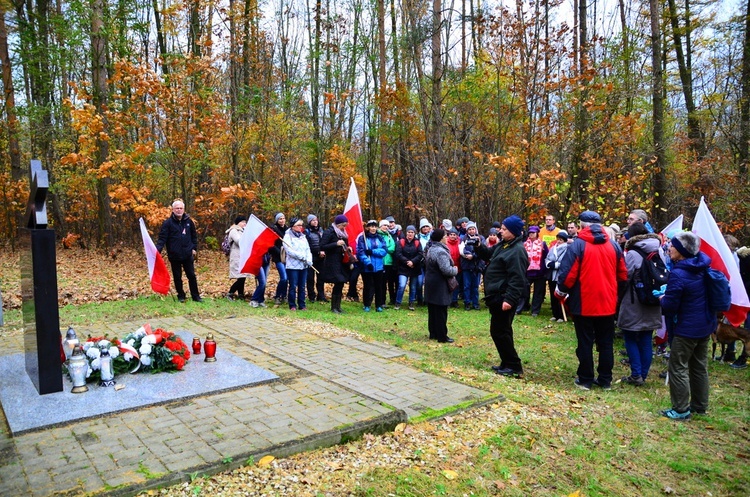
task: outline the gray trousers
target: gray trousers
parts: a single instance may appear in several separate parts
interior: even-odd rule
[[[669,364],[668,368],[670,393],[673,408],[679,412],[683,412],[689,409],[692,412],[705,413],[708,407],[709,391],[708,366],[708,346],[710,337],[695,339],[675,336],[671,345]]]

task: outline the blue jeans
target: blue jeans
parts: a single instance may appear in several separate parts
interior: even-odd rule
[[[289,307],[302,309],[306,308],[305,298],[307,275],[307,268],[302,269],[290,269],[287,271],[289,280],[288,301]]]
[[[465,304],[470,304],[475,308],[479,308],[479,287],[481,275],[480,273],[474,273],[470,271],[463,271],[463,295]]]
[[[640,376],[645,380],[649,372],[653,356],[652,345],[652,330],[638,331],[622,330],[626,349],[630,363],[631,373],[632,377]]]
[[[422,269],[422,271],[418,277],[417,294],[417,300],[420,305],[424,304],[423,293],[424,280],[425,276],[424,269]]]
[[[276,261],[275,265],[277,270],[279,274],[279,279],[274,298],[284,298],[287,293],[288,279],[285,264]]]
[[[419,281],[419,277],[415,276],[410,277],[406,275],[398,274],[398,288],[395,301],[397,306],[402,304],[403,296],[406,286],[408,279],[409,283],[409,297],[408,295],[409,305],[416,301],[417,296],[417,292]]]
[[[260,267],[259,273],[256,277],[256,281],[257,283],[256,288],[252,296],[251,300],[256,302],[261,303],[265,301],[265,293],[267,277],[267,272],[269,268],[269,265],[265,265]]]

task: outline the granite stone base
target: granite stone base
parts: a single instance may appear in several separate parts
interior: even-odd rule
[[[63,392],[40,395],[24,370],[24,354],[0,356],[0,402],[13,435],[72,422],[174,401],[278,380],[278,376],[252,364],[224,349],[218,348],[216,354],[217,362],[204,363],[205,355],[192,356],[182,372],[152,374],[148,373],[122,374],[115,377],[116,383],[125,387],[118,390],[113,387],[101,387],[92,382],[88,383],[88,392],[77,394],[71,393],[72,385],[67,375],[63,375]],[[179,334],[188,345],[192,342],[193,334],[181,332]]]

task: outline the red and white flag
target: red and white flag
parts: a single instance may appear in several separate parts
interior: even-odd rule
[[[151,283],[151,287],[154,292],[164,295],[169,294],[170,277],[165,263],[161,255],[157,250],[148,232],[143,218],[139,218],[139,222],[148,266],[149,275]]]
[[[351,183],[344,211],[344,215],[348,218],[348,224],[346,228],[349,244],[353,251],[356,253],[357,246],[357,237],[364,232],[362,215],[359,198],[356,186],[353,178],[351,178]]]
[[[701,250],[712,259],[711,267],[724,273],[729,280],[731,291],[731,308],[723,314],[733,326],[742,326],[750,309],[750,301],[744,287],[739,270],[732,253],[718,227],[702,196],[694,221],[692,230],[701,240]]]
[[[258,218],[253,214],[251,214],[239,242],[240,254],[240,261],[241,273],[250,274],[257,276],[263,263],[263,257],[279,238],[277,234]]]
[[[683,231],[683,216],[681,213],[679,216],[663,229],[659,232],[665,237],[670,237],[670,234],[672,234]]]

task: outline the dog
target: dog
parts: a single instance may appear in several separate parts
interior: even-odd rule
[[[717,327],[716,332],[711,335],[712,339],[712,357],[716,360],[723,360],[725,355],[727,345],[738,340],[743,343],[743,349],[738,361],[747,359],[747,343],[750,338],[750,333],[747,329],[740,327],[736,327],[720,321]],[[715,353],[718,344],[721,344],[721,354],[717,357]]]

